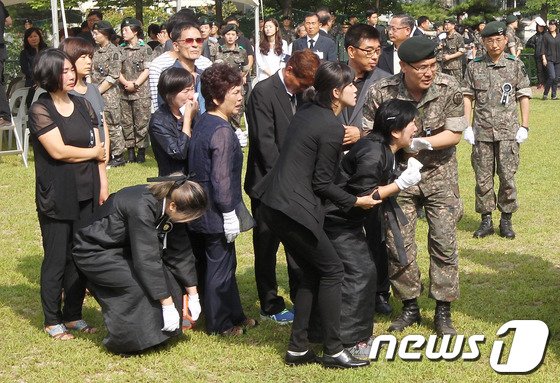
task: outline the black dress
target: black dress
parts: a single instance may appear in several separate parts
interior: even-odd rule
[[[185,287],[197,285],[194,259],[184,224],[175,224],[166,239],[162,229],[167,219],[163,214],[163,201],[155,199],[144,184],[125,188],[110,196],[103,206],[97,220],[77,233],[73,253],[75,262],[80,271],[87,277],[90,290],[101,306],[108,334],[103,343],[111,352],[122,353],[138,352],[159,344],[180,333],[180,329],[174,332],[162,332],[163,322],[162,309],[159,299],[171,296],[178,311],[182,313],[182,297]]]

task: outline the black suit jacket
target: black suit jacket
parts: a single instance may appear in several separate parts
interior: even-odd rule
[[[313,50],[315,52],[322,52],[323,56],[322,60],[333,61],[338,61],[336,44],[331,38],[323,36],[319,33],[316,37]],[[308,48],[307,37],[303,37],[294,41],[292,47],[292,52]]]
[[[256,84],[250,95],[247,105],[246,112],[249,140],[249,148],[247,166],[244,187],[246,193],[251,197],[255,197],[253,190],[254,186],[272,169],[278,158],[293,114],[290,102],[290,98],[278,73]]]
[[[288,129],[288,135],[279,158],[274,167],[254,189],[256,196],[267,206],[282,212],[308,229],[319,239],[323,231],[324,213],[324,203],[327,198],[344,211],[348,211],[356,203],[356,197],[348,193],[333,183],[340,157],[344,128],[331,110],[312,103],[307,103],[300,108],[294,117]]]
[[[389,45],[389,46],[384,47],[378,61],[377,68],[381,69],[391,74],[392,75],[394,74],[393,63],[394,62],[393,57],[393,53],[394,49],[393,45]]]

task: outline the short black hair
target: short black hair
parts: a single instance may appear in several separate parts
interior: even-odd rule
[[[352,26],[348,29],[345,35],[344,44],[345,50],[350,46],[358,47],[361,39],[367,39],[380,40],[380,34],[378,30],[374,27],[370,25],[364,24],[359,23]]]
[[[429,17],[425,16],[420,16],[417,20],[417,25],[419,26],[425,22],[429,20]]]
[[[101,20],[103,20],[103,15],[101,11],[99,10],[93,10],[89,12],[86,18],[86,19],[90,17],[91,16],[96,16]]]
[[[161,30],[161,26],[157,24],[153,23],[149,25],[147,29],[148,33],[148,35],[153,34],[157,35]]]
[[[184,21],[175,24],[169,36],[172,41],[175,42],[179,39],[183,31],[189,29],[193,28],[198,30],[198,24],[192,21]]]
[[[169,67],[162,72],[159,79],[157,87],[158,93],[166,103],[169,105],[175,96],[186,88],[194,84],[194,78],[190,72],[183,68],[173,67]]]
[[[376,133],[383,137],[385,144],[390,145],[392,138],[392,132],[397,131],[402,131],[411,122],[415,119],[418,114],[418,110],[412,102],[398,99],[391,99],[384,102],[379,105],[374,118],[373,133]]]
[[[181,22],[189,21],[194,23],[198,26],[197,19],[193,10],[188,8],[183,8],[178,12],[172,15],[168,20],[166,30],[170,36],[175,25]]]
[[[39,52],[34,62],[33,69],[33,77],[35,82],[42,88],[49,92],[55,92],[63,88],[62,78],[65,59],[72,63],[72,61],[68,55],[58,48],[48,48]],[[75,68],[75,67],[74,64],[71,65]]]
[[[366,18],[368,18],[373,14],[379,14],[379,13],[377,9],[378,8],[371,8],[367,10],[365,14],[366,16]]]

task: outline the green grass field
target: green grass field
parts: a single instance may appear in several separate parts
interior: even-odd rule
[[[480,345],[480,358],[475,361],[430,361],[424,356],[421,361],[386,360],[384,350],[379,360],[367,368],[350,371],[327,370],[317,365],[294,368],[284,367],[283,358],[291,329],[266,322],[237,339],[207,336],[199,327],[164,347],[139,356],[125,358],[108,353],[101,345],[105,332],[98,304],[89,296],[86,300],[83,317],[101,330],[96,335],[79,335],[75,341],[62,342],[52,341],[43,331],[43,319],[39,296],[39,284],[42,248],[34,201],[34,172],[32,160],[29,169],[24,168],[18,156],[0,157],[0,382],[354,382],[472,382],[521,381],[551,382],[560,381],[560,230],[560,178],[559,141],[560,101],[541,101],[538,93],[532,103],[529,140],[521,146],[521,164],[517,178],[520,208],[513,218],[517,237],[513,242],[496,235],[482,240],[472,239],[472,232],[478,227],[479,217],[474,211],[474,182],[470,159],[470,146],[462,140],[458,147],[461,195],[466,212],[458,226],[460,261],[461,297],[453,306],[453,318],[460,335],[484,334],[486,342]],[[529,375],[501,375],[493,371],[489,363],[492,346],[501,325],[513,319],[538,319],[547,323],[551,335],[544,363]],[[259,311],[252,264],[253,260],[250,233],[244,233],[237,239],[238,267],[237,274],[243,304],[248,315],[257,318]],[[145,164],[133,164],[109,170],[110,190],[116,191],[125,186],[145,182],[146,177],[157,175],[157,167],[151,154]],[[424,294],[420,299],[423,323],[398,336],[399,340],[408,334],[420,334],[427,337],[433,333],[432,320],[435,303]],[[419,258],[425,284],[427,280],[426,222],[421,221],[418,228]],[[286,297],[287,279],[285,265],[282,261],[278,268],[281,293]],[[375,335],[385,334],[391,318],[381,317],[376,319]],[[400,312],[400,304],[393,300],[393,306]],[[505,339],[511,345],[512,334]]]

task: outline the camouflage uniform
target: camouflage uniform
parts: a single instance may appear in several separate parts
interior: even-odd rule
[[[506,30],[506,36],[508,40],[507,47],[507,53],[510,53],[511,48],[515,48],[515,52],[521,51],[524,47],[522,40],[516,35],[516,33],[515,29],[510,26],[508,26]]]
[[[401,228],[408,262],[405,267],[400,264],[392,232],[387,231],[387,247],[389,251],[389,277],[396,296],[402,300],[417,298],[421,292],[421,284],[420,271],[417,264],[417,246],[415,241],[417,214],[417,208],[424,207],[429,227],[428,238],[428,252],[430,256],[430,296],[436,300],[449,302],[458,299],[459,293],[458,254],[456,236],[456,225],[462,214],[462,204],[459,196],[457,162],[454,147],[430,151],[421,151],[417,156],[418,160],[424,164],[421,183],[400,192],[398,202],[408,220],[408,224]],[[368,129],[372,129],[376,107],[383,102],[394,98],[412,101],[419,110],[420,114],[416,121],[418,128],[417,136],[426,136],[437,134],[446,129],[455,132],[462,132],[467,126],[464,116],[463,96],[456,80],[449,75],[437,73],[431,86],[418,103],[410,95],[404,84],[404,75],[400,73],[391,77],[379,80],[368,91],[363,111],[363,125]],[[406,164],[400,163],[401,168]]]
[[[121,90],[119,86],[119,82],[121,59],[122,54],[120,48],[110,43],[105,47],[99,47],[94,53],[92,65],[92,83],[99,86],[104,80],[113,85],[109,89],[102,94],[105,104],[105,108],[104,113],[109,132],[111,156],[115,157],[123,154],[125,147],[124,135],[120,124],[121,110],[120,108]]]
[[[292,43],[293,41],[297,39],[296,33],[295,32],[293,28],[289,28],[287,29],[283,27],[285,26],[280,26],[280,28],[281,38],[286,41],[288,45]]]
[[[149,120],[151,115],[151,102],[149,85],[149,81],[147,80],[142,83],[136,92],[127,92],[122,85],[121,102],[122,117],[121,118],[121,124],[123,128],[126,148],[148,148],[148,142],[147,136]],[[122,45],[122,54],[121,71],[126,80],[132,81],[138,78],[145,69],[149,69],[152,59],[152,49],[140,39],[136,46],[131,46],[126,43]]]
[[[245,73],[249,71],[247,53],[245,49],[237,44],[236,43],[234,49],[229,49],[224,45],[218,46],[216,53],[214,63],[225,63],[237,69],[242,73]],[[230,122],[235,129],[241,128],[241,117],[243,116],[245,107],[243,102],[239,112],[239,113],[232,116]]]
[[[462,67],[463,57],[460,57],[446,61],[443,61],[443,56],[447,54],[454,54],[458,52],[466,52],[464,41],[462,36],[458,32],[454,32],[448,35],[442,42],[442,48],[441,52],[442,62],[442,72],[451,75],[456,78],[459,83],[461,83],[463,75],[462,71]]]
[[[481,57],[485,55],[486,51],[485,47],[483,43],[482,38],[479,31],[475,31],[474,33],[474,37],[473,41],[476,48],[476,57]]]
[[[519,128],[517,101],[520,97],[531,97],[530,83],[523,62],[510,54],[505,53],[494,64],[488,55],[476,59],[469,63],[465,75],[463,93],[475,100],[473,129],[475,136],[475,142],[471,157],[471,162],[475,172],[476,182],[475,192],[476,196],[475,208],[478,213],[482,214],[491,213],[496,207],[496,195],[494,191],[494,176],[497,171],[500,182],[497,199],[497,208],[504,213],[513,213],[518,209],[516,189],[514,179],[519,163],[519,145],[516,141],[516,134]],[[501,89],[506,84],[511,84],[511,90],[505,104],[501,103],[505,92]]]

